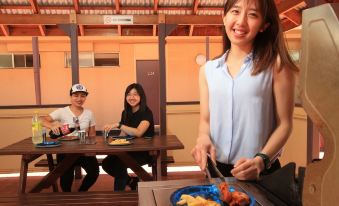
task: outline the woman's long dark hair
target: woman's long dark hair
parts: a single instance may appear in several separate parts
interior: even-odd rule
[[[139,95],[140,96],[139,111],[144,111],[147,109],[147,105],[146,96],[143,88],[140,84],[136,83],[132,83],[134,84],[131,84],[126,88],[124,102],[124,115],[123,117],[125,121],[129,120],[133,113],[132,110],[132,108],[127,101],[126,98],[129,92],[133,89],[135,89]]]
[[[267,69],[279,66],[279,71],[285,66],[293,70],[298,71],[297,67],[292,60],[288,53],[283,35],[282,27],[280,21],[279,14],[276,7],[274,0],[257,0],[259,7],[265,23],[269,23],[269,25],[263,32],[259,32],[254,40],[253,47],[253,52],[254,68],[251,74],[255,75]],[[231,43],[224,29],[223,37],[224,49],[224,53],[231,48]],[[224,15],[239,1],[237,0],[228,0],[224,7]],[[280,59],[280,65],[277,65],[277,60],[278,56]]]

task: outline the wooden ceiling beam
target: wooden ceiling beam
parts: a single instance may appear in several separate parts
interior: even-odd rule
[[[278,11],[281,15],[281,13],[284,13],[290,10],[295,8],[297,6],[302,3],[306,3],[305,0],[283,0],[285,1],[280,1],[279,5],[278,3],[277,6]]]
[[[116,14],[120,14],[120,0],[115,0],[115,6]]]
[[[201,1],[197,0],[194,0],[193,7],[193,14],[196,14],[198,10],[199,2]]]
[[[118,25],[118,35],[121,36],[122,36],[122,26],[120,25]]]
[[[79,0],[73,0],[73,4],[75,12],[78,14],[80,14],[80,7]]]
[[[158,10],[158,0],[154,0],[154,13],[157,14]]]
[[[166,15],[166,23],[169,24],[179,24],[188,25],[192,24],[201,25],[221,25],[223,24],[222,19],[220,15],[210,15],[206,16],[198,15]]]
[[[10,34],[9,27],[6,25],[1,24],[0,26],[2,31],[4,35],[5,36],[9,36]]]
[[[300,11],[298,11],[294,9],[291,10],[287,12],[283,15],[296,25],[300,25],[301,23],[302,16]]]
[[[30,6],[31,4],[31,9],[32,9],[34,14],[36,14],[40,13],[39,8],[39,7],[36,0],[29,0]]]
[[[157,25],[154,24],[153,26],[153,30],[152,35],[154,36],[158,36],[156,35],[157,33]]]
[[[190,25],[189,32],[189,36],[193,36],[194,26],[195,25]]]
[[[136,7],[130,6],[120,7],[120,5],[119,4],[115,4],[116,8],[115,9],[120,12],[122,10],[147,10],[151,11],[155,9],[155,4],[154,7],[146,7],[134,6]],[[58,6],[39,6],[39,9],[50,10],[73,10],[74,6],[70,5],[66,5],[62,6],[56,5]],[[81,10],[112,10],[112,6],[82,6],[78,9]],[[160,10],[170,10],[168,11],[174,10],[183,11],[183,10],[187,11],[192,10],[192,7],[169,7],[163,6],[161,7],[160,8],[158,4],[156,7],[157,11]],[[2,10],[3,9],[32,9],[32,7],[31,6],[21,5],[1,5]],[[219,11],[223,11],[223,7],[216,7],[212,6],[214,7],[199,7],[199,10],[208,10]]]
[[[80,36],[85,36],[85,30],[84,25],[79,25],[79,28]]]
[[[23,24],[40,25],[38,24],[48,25],[63,24],[70,23],[70,16],[68,15],[48,15],[34,14],[30,15],[22,14],[24,15],[18,14],[20,15],[4,14],[0,14],[0,24],[8,24],[12,25]]]
[[[284,32],[292,29],[298,26],[289,20],[287,19],[286,19],[282,21],[282,27]]]
[[[48,15],[44,14],[22,15],[16,15],[0,14],[0,24],[11,25],[26,25],[24,24],[37,25],[41,24],[44,25],[49,25],[62,24],[73,23],[70,19],[70,15]],[[188,25],[192,24],[201,25],[222,25],[222,18],[220,18],[220,15],[199,16],[195,15],[166,15],[166,23],[171,24],[177,24]],[[104,15],[92,15],[78,14],[74,14],[76,17],[77,24],[82,25],[97,25],[104,24]],[[158,24],[158,15],[133,15],[134,25],[149,25]]]
[[[41,34],[41,36],[46,36],[47,32],[46,31],[46,27],[43,25],[38,25],[39,30]]]

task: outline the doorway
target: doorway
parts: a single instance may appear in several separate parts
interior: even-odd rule
[[[141,84],[144,88],[147,99],[147,104],[148,106],[152,111],[154,119],[154,124],[159,126],[160,122],[160,86],[159,65],[159,61],[157,60],[137,60],[136,63],[137,83]]]

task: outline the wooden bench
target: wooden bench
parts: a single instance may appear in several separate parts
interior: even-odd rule
[[[104,192],[87,192],[53,193],[33,193],[19,194],[0,194],[0,205],[4,206],[25,205],[53,206],[54,205],[77,205],[75,206],[84,205],[110,205],[119,206],[123,205],[132,206],[138,206],[138,194],[136,191],[116,192],[110,192],[106,191]]]
[[[166,159],[164,159],[161,161],[162,167],[166,167],[168,164],[176,162],[174,161],[174,156],[167,156]],[[48,167],[48,163],[47,159],[42,159],[33,165],[36,167]],[[75,178],[77,179],[81,179],[82,175],[80,166],[77,166],[75,169]],[[102,163],[103,159],[97,159],[100,166],[102,165]],[[58,164],[57,163],[56,159],[53,159],[53,162],[54,166]],[[151,166],[150,164],[149,166]]]

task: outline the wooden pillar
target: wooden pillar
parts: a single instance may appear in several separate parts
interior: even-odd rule
[[[160,135],[164,135],[167,134],[166,121],[166,59],[165,52],[166,36],[170,34],[176,26],[175,24],[166,24],[165,21],[166,23],[165,15],[161,14],[159,15],[158,24],[158,37],[159,43],[158,41],[159,47],[158,45],[159,51],[159,61],[160,91]],[[161,175],[166,176],[167,176],[167,164],[161,164],[162,166],[161,171]],[[162,151],[161,154],[161,160],[165,160],[167,156],[167,151]]]
[[[40,63],[39,52],[38,37],[32,37],[32,44],[33,58],[34,76],[35,94],[36,99],[36,103],[37,105],[41,105],[41,92],[40,75]]]
[[[80,83],[79,82],[79,65],[78,46],[78,35],[77,24],[73,23],[69,23],[71,24],[63,24],[57,25],[70,37],[71,43],[71,58],[72,76],[72,84]]]

